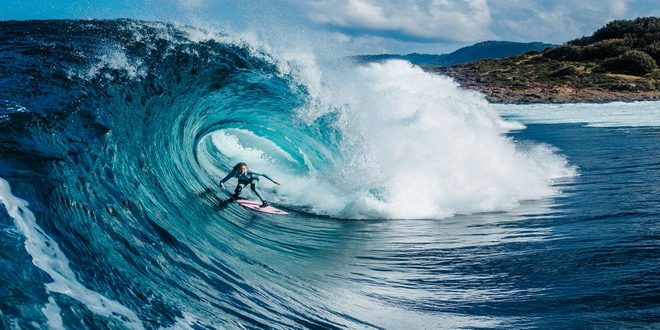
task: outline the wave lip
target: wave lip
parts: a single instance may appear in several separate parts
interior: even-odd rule
[[[517,207],[521,201],[550,197],[559,193],[553,184],[556,180],[576,175],[576,169],[551,146],[539,144],[521,144],[505,136],[508,131],[525,128],[516,121],[504,121],[480,95],[460,89],[451,79],[427,73],[403,61],[390,61],[357,67],[345,63],[315,70],[311,77],[299,76],[297,82],[303,86],[324,86],[324,89],[302,88],[310,94],[301,96],[306,102],[289,114],[289,121],[304,135],[288,141],[272,142],[293,133],[292,129],[257,113],[251,118],[261,119],[250,128],[224,129],[214,132],[211,154],[218,152],[217,156],[206,157],[224,161],[207,161],[204,167],[216,176],[221,176],[214,163],[222,163],[226,171],[239,160],[246,160],[259,171],[269,171],[286,184],[278,188],[274,198],[282,204],[320,215],[346,219],[421,218],[445,218],[454,215],[507,210]],[[290,143],[289,153],[276,149]],[[271,127],[266,130],[254,130],[255,126]],[[309,157],[320,152],[326,157]],[[321,145],[300,142],[321,141]]]
[[[404,61],[387,61],[331,73],[326,82],[327,89],[320,97],[322,101],[301,110],[299,115],[306,120],[313,121],[328,115],[328,109],[339,118],[333,123],[341,132],[335,166],[326,176],[327,182],[344,196],[342,207],[322,210],[333,216],[353,218],[443,218],[453,215],[506,210],[517,206],[523,200],[544,198],[555,195],[554,180],[575,175],[575,169],[549,145],[521,145],[505,135],[508,130],[525,127],[515,122],[503,121],[488,103],[478,94],[460,89],[452,79],[428,73]],[[318,107],[318,103],[331,106]]]

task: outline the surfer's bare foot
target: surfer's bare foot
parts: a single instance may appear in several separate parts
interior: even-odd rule
[[[266,207],[270,205],[265,201],[264,200],[260,207],[263,207],[261,208]]]

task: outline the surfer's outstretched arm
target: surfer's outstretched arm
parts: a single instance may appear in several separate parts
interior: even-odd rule
[[[280,183],[274,180],[265,174],[255,173],[257,172],[252,172],[253,175],[257,176],[261,176],[266,178],[272,182],[277,185],[280,185]]]
[[[223,190],[224,188],[224,183],[233,177],[237,174],[236,171],[232,170],[227,176],[220,181],[220,186]]]

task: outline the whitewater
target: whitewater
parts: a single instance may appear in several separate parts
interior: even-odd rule
[[[1,287],[0,317],[5,328],[438,328],[651,326],[658,323],[657,306],[651,304],[657,284],[658,184],[660,180],[657,103],[547,106],[490,105],[480,94],[462,89],[452,79],[427,72],[402,60],[359,65],[349,59],[321,58],[302,49],[281,51],[244,36],[170,24],[130,20],[0,22],[0,184]],[[260,188],[270,203],[291,213],[286,216],[263,215],[232,204],[217,183],[241,160],[252,169],[282,182],[281,187],[262,182]],[[615,294],[622,304],[609,304]]]

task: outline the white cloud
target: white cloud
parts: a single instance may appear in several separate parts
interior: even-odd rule
[[[556,0],[552,1],[544,0],[499,0],[489,2],[494,19],[491,28],[500,38],[519,40],[537,40],[561,43],[585,35],[589,35],[608,22],[615,19],[627,19],[637,17],[636,13],[630,11],[630,4],[636,0]]]
[[[628,2],[630,1],[624,0],[610,0],[609,2],[610,12],[616,16],[620,16],[625,15],[628,9]]]
[[[491,37],[489,8],[486,0],[404,0],[400,1],[390,0],[328,0],[299,3],[306,8],[309,19],[314,22],[344,29],[356,34],[368,34],[389,36],[400,39],[424,39],[432,41],[453,40],[469,41],[478,40]]]
[[[191,9],[202,7],[204,4],[205,6],[204,0],[175,0],[178,4],[184,8]]]
[[[474,42],[489,39],[522,41],[541,41],[561,43],[585,35],[589,35],[597,29],[613,19],[629,19],[641,16],[657,14],[660,3],[653,4],[654,0],[398,0],[313,0],[309,1],[289,0],[289,2],[300,8],[309,20],[313,23],[325,26],[331,30],[340,31],[351,37],[362,36],[375,36],[403,41],[446,42]]]

